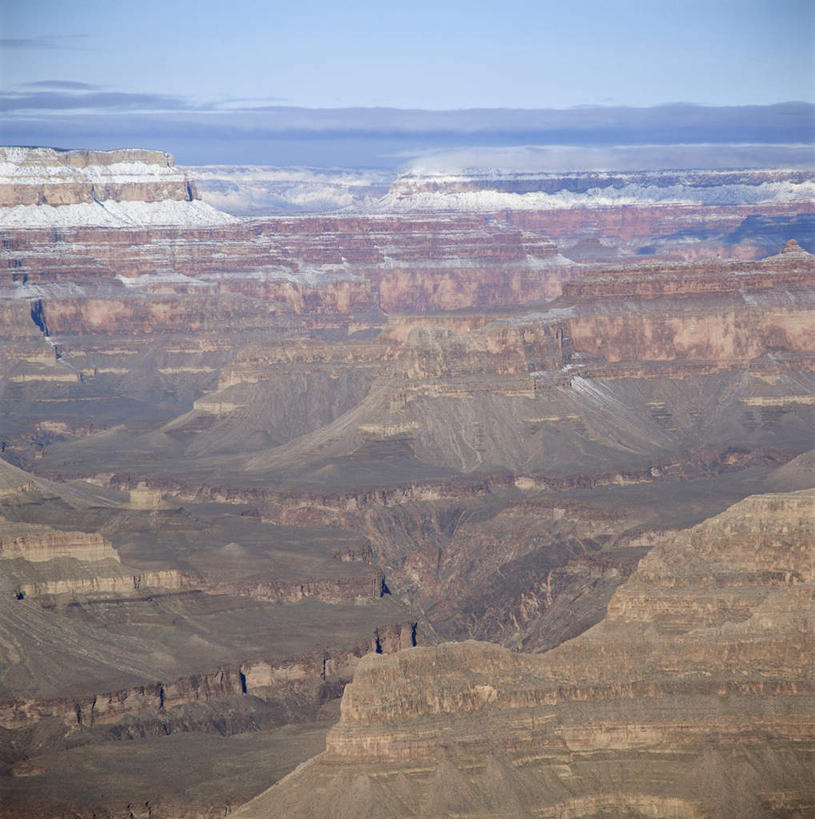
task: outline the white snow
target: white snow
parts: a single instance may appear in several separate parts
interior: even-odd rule
[[[173,166],[172,156],[160,152],[128,149],[112,152],[62,152],[47,148],[0,147],[0,189],[11,188],[13,194],[4,201],[16,201],[13,191],[21,187],[60,184],[113,184],[125,186],[148,183],[156,195],[167,197],[154,202],[105,200],[61,205],[37,204],[0,207],[0,227],[20,228],[86,226],[134,227],[168,225],[194,226],[227,224],[238,220],[201,201],[170,198],[175,190],[175,196],[186,196],[186,174]]]
[[[614,395],[610,387],[606,384],[579,376],[573,376],[570,383],[570,388],[582,398],[616,414],[624,414],[627,410],[626,406],[618,399]]]
[[[526,261],[527,265],[532,269],[544,271],[557,269],[567,267],[573,268],[578,267],[582,267],[582,265],[567,257],[559,253],[545,257],[534,257],[527,254]]]
[[[217,210],[209,204],[197,200],[191,201],[167,200],[156,202],[129,201],[121,202],[107,200],[103,202],[83,203],[58,206],[44,205],[17,205],[9,207],[0,207],[0,228],[25,228],[91,226],[118,227],[168,226],[196,226],[221,225],[239,222],[237,218]]]
[[[8,286],[0,286],[0,299],[41,299],[45,298],[56,299],[77,298],[85,295],[85,291],[79,286],[73,282],[21,283]]]
[[[493,190],[482,190],[461,192],[438,190],[433,191],[401,189],[398,182],[387,195],[369,207],[375,212],[436,211],[461,211],[490,212],[504,210],[536,210],[569,209],[577,207],[658,204],[692,204],[715,205],[748,204],[810,200],[815,198],[815,181],[797,183],[783,181],[779,182],[766,182],[756,185],[736,184],[711,187],[695,187],[688,185],[662,186],[642,184],[628,184],[618,188],[606,187],[591,188],[582,194],[564,190],[553,194],[534,192],[519,194]],[[441,178],[437,181],[443,186],[445,180]]]
[[[30,166],[0,161],[0,184],[50,184],[83,182],[102,183],[122,183],[146,181],[184,182],[185,174],[172,167],[146,163],[115,163],[108,165],[90,165],[81,169],[63,165],[38,165]]]
[[[393,173],[336,169],[260,166],[199,166],[186,169],[191,177],[195,179],[199,194],[204,201],[233,214],[243,216],[282,213],[326,213],[363,207],[371,199],[384,194],[394,177]]]
[[[351,272],[346,265],[303,266],[296,271],[280,267],[271,267],[245,271],[232,271],[228,274],[219,272],[205,273],[198,277],[199,281],[214,282],[237,278],[249,279],[270,283],[283,281],[310,286],[318,286],[329,281],[345,280],[350,281],[365,281],[362,277]]]
[[[158,152],[142,152],[137,149],[127,149],[117,152],[89,152],[88,157],[82,157],[81,161],[98,157],[100,161],[76,166],[76,152],[62,152],[47,148],[0,147],[0,185],[7,184],[111,183],[125,183],[138,181],[153,182],[183,182],[186,176],[184,172],[172,166],[172,156]],[[107,159],[114,158],[113,153],[121,156],[123,161],[107,163]],[[150,159],[139,159],[139,154],[151,154]]]
[[[137,276],[131,277],[124,276],[120,274],[115,277],[128,288],[134,288],[149,287],[154,285],[167,284],[181,284],[193,286],[207,286],[205,282],[198,281],[194,278],[180,273],[170,272],[171,273],[149,274],[141,274]]]
[[[533,324],[543,324],[551,322],[557,322],[565,319],[577,317],[578,314],[574,306],[559,308],[553,308],[543,311],[539,311],[521,316],[516,316],[500,319],[490,323],[488,326],[500,326],[504,325],[515,326],[521,326]]]

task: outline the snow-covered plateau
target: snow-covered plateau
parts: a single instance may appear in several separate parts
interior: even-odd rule
[[[323,213],[364,210],[368,204],[386,193],[395,175],[371,170],[357,170],[259,166],[201,166],[187,168],[190,178],[194,179],[201,198],[216,207],[237,216],[257,216],[277,214]]]
[[[479,168],[455,170],[414,169],[390,179],[385,173],[297,168],[214,166],[188,169],[204,201],[235,215],[256,216],[279,214],[338,213],[393,214],[413,211],[492,212],[504,210],[557,210],[586,207],[665,204],[721,206],[811,200],[815,191],[815,174],[805,169],[753,168],[748,169],[604,171],[513,171]]]
[[[74,226],[109,227],[184,226],[204,226],[229,224],[241,221],[201,201],[169,200],[154,202],[128,201],[122,202],[107,200],[102,202],[79,203],[56,206],[48,205],[19,205],[8,207],[0,207],[0,227],[15,228],[68,227]]]
[[[548,210],[591,207],[660,204],[733,205],[812,200],[815,195],[815,179],[748,182],[723,180],[721,185],[693,185],[693,178],[672,184],[660,184],[658,180],[626,181],[622,184],[598,184],[579,190],[569,190],[566,185],[555,192],[528,190],[523,192],[501,189],[502,177],[492,176],[492,186],[488,178],[475,177],[476,186],[467,177],[404,177],[396,182],[385,197],[370,205],[373,212],[438,211]],[[535,179],[515,178],[518,187],[530,187]]]
[[[135,181],[184,181],[185,173],[174,166],[172,155],[161,152],[136,149],[124,149],[113,151],[61,151],[50,148],[26,148],[11,146],[0,146],[0,184],[49,184],[87,182],[125,183]]]
[[[224,225],[238,220],[198,199],[193,185],[184,172],[176,168],[171,155],[156,151],[125,149],[114,151],[62,151],[49,148],[0,147],[0,227],[28,228],[84,226],[120,227]]]

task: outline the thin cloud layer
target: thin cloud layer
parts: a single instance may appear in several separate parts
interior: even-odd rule
[[[766,106],[732,106],[710,107],[685,103],[675,103],[646,108],[618,106],[583,106],[566,109],[471,109],[439,111],[386,108],[348,108],[314,109],[258,103],[280,102],[272,97],[264,101],[234,99],[196,100],[179,95],[145,92],[102,91],[99,86],[81,82],[49,79],[25,84],[22,91],[13,89],[0,92],[0,104],[6,114],[42,112],[44,117],[51,112],[83,111],[90,115],[119,111],[145,112],[196,112],[208,115],[216,127],[220,124],[216,115],[238,127],[294,134],[369,133],[378,135],[488,133],[493,134],[534,135],[567,132],[640,134],[638,141],[647,141],[651,133],[671,130],[674,136],[689,134],[694,142],[727,131],[733,139],[739,130],[745,132],[742,141],[760,131],[773,141],[811,141],[815,136],[815,104],[792,102]]]
[[[62,90],[73,91],[91,91],[100,90],[103,86],[82,82],[50,79],[40,81],[24,83],[19,86],[21,88]]]
[[[87,38],[83,35],[55,35],[51,36],[41,36],[22,38],[0,38],[0,50],[57,50],[61,49],[76,50],[90,50],[81,43]]]
[[[36,111],[45,113],[53,111],[85,111],[92,115],[108,111],[174,111],[195,110],[195,107],[182,97],[162,94],[88,91],[81,93],[73,93],[63,90],[24,93],[12,91],[8,92],[0,92],[0,109],[7,114]]]
[[[172,151],[180,162],[191,164],[259,164],[398,168],[409,158],[445,151],[526,146],[593,146],[691,144],[713,143],[808,144],[815,142],[815,104],[797,102],[763,106],[710,107],[681,103],[648,108],[612,106],[563,109],[477,109],[440,111],[375,108],[312,109],[265,104],[271,100],[242,99],[196,100],[179,95],[109,91],[78,81],[44,79],[0,93],[0,109],[3,113],[2,143],[104,148],[140,146]]]

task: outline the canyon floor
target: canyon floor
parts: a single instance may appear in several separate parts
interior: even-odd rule
[[[807,816],[815,810],[812,678],[812,491],[815,484],[815,269],[812,202],[803,192],[812,174],[772,171],[690,175],[682,183],[695,190],[785,189],[784,200],[594,204],[590,178],[400,179],[368,212],[238,219],[202,207],[193,181],[160,152],[57,152],[14,150],[20,173],[1,183],[0,237],[0,817],[189,817],[240,815]],[[497,194],[546,196],[558,187],[588,199],[578,206],[485,210]],[[675,175],[654,173],[608,182],[663,191],[677,184]],[[20,208],[36,207],[38,218],[21,226]]]

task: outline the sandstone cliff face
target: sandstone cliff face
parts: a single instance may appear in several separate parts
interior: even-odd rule
[[[615,815],[658,816],[808,815],[815,807],[812,760],[815,753],[815,680],[811,658],[815,648],[812,531],[815,491],[748,498],[721,515],[656,546],[628,582],[613,597],[606,620],[583,635],[541,655],[513,654],[500,647],[481,643],[446,644],[363,660],[344,696],[340,723],[329,733],[325,752],[242,809],[237,816],[307,815],[440,816],[463,811],[469,815],[556,816]],[[335,801],[339,788],[349,788],[346,801]]]
[[[20,558],[33,562],[47,561],[60,557],[71,557],[81,561],[119,560],[118,555],[108,542],[99,533],[67,532],[55,530],[48,527],[29,524],[10,524],[0,519],[0,559]]]

